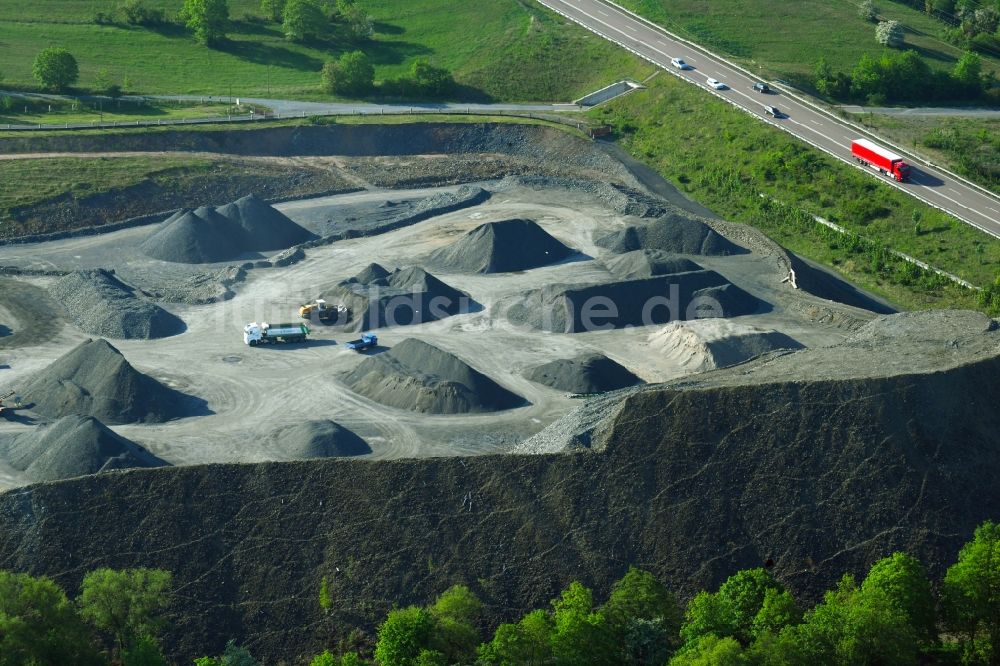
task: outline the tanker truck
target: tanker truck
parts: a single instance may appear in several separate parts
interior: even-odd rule
[[[248,324],[244,328],[244,342],[251,347],[282,342],[291,343],[302,342],[306,340],[309,330],[305,324],[299,323],[288,323],[270,324],[266,322],[260,323],[253,322]]]
[[[905,182],[909,180],[910,167],[905,162],[902,157],[865,139],[855,139],[851,145],[851,152],[858,162],[867,165],[900,182]]]

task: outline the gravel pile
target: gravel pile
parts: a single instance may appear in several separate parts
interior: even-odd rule
[[[390,326],[412,325],[434,321],[457,314],[470,311],[475,305],[466,293],[452,287],[419,267],[408,267],[389,272],[378,264],[371,264],[357,275],[324,290],[322,296],[328,303],[335,304],[341,303],[348,307],[351,316],[345,324],[356,330],[367,330]]]
[[[151,294],[158,300],[171,303],[205,304],[223,301],[232,298],[236,293],[230,288],[242,282],[246,279],[248,269],[254,265],[247,263],[238,266],[233,265],[217,270],[175,278],[163,277],[157,280],[155,284],[145,288],[144,291]]]
[[[555,263],[576,252],[553,237],[532,220],[520,219],[511,219],[480,225],[454,243],[436,251],[430,256],[429,263],[448,271],[475,273],[498,273],[525,270]]]
[[[119,469],[160,467],[168,464],[135,443],[116,434],[95,418],[87,416],[67,415],[47,426],[40,426],[29,432],[20,435],[4,446],[4,455],[11,466],[24,472],[33,481],[52,481]]]
[[[628,280],[695,271],[704,269],[689,259],[677,256],[661,250],[643,249],[614,256],[603,262],[609,271],[620,279]]]
[[[357,434],[330,420],[314,420],[288,426],[277,431],[273,437],[275,446],[292,459],[307,459],[356,456],[371,453],[369,445]]]
[[[97,336],[122,339],[154,339],[175,335],[185,330],[185,322],[136,292],[134,288],[122,282],[111,273],[102,269],[71,272],[53,284],[49,290],[52,297],[62,305],[72,320],[81,330]]]
[[[590,353],[578,356],[572,359],[559,359],[533,368],[524,375],[530,380],[560,390],[578,394],[587,394],[602,393],[640,384],[641,380],[626,368],[600,353]]]
[[[747,253],[745,249],[736,245],[719,234],[704,222],[686,215],[674,213],[662,216],[647,224],[628,227],[595,240],[595,244],[617,253],[624,253],[644,249],[661,250],[667,252],[694,255],[729,255]]]
[[[103,339],[84,342],[40,371],[21,388],[22,400],[38,413],[54,419],[76,414],[92,416],[106,423],[117,424],[144,422],[160,422],[185,415],[188,411],[185,407],[187,396],[134,369],[116,348]]]
[[[344,378],[345,383],[357,393],[388,406],[424,413],[439,414],[454,414],[491,412],[518,407],[525,403],[524,399],[499,385],[452,354],[419,340],[407,338],[387,352],[367,358]]]
[[[691,372],[700,372],[735,365],[769,352],[784,349],[799,349],[804,346],[784,333],[736,323],[723,319],[713,318],[671,323],[649,335],[648,342],[652,350],[675,361],[677,365]]]
[[[496,318],[547,331],[569,333],[667,323],[671,321],[710,317],[730,317],[750,314],[758,310],[761,302],[713,271],[701,270],[650,278],[584,286],[551,285],[503,300],[494,306],[492,314]]]
[[[201,207],[195,210],[179,211],[162,223],[157,231],[147,238],[140,246],[144,253],[151,257],[165,261],[181,263],[213,263],[231,260],[249,252],[269,252],[283,249],[314,239],[313,234],[270,206],[251,195],[217,208]]]

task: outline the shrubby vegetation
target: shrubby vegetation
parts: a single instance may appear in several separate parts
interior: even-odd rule
[[[43,87],[57,91],[64,90],[77,81],[79,74],[78,63],[69,51],[64,48],[54,47],[49,47],[40,52],[34,62],[32,71],[35,78]]]

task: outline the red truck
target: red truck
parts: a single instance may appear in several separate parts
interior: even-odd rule
[[[865,139],[855,139],[851,145],[851,152],[858,162],[872,167],[900,182],[905,182],[909,180],[910,167],[900,156]]]

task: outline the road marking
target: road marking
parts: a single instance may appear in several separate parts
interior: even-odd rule
[[[609,14],[599,9],[596,12],[606,17],[608,17],[610,18]],[[587,13],[585,12],[584,12],[585,14]]]

